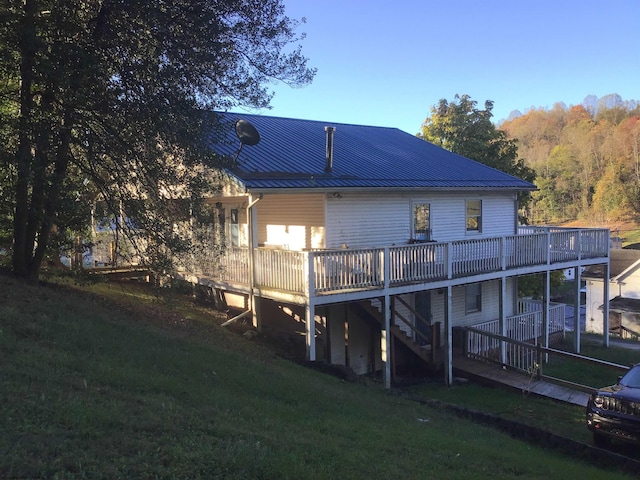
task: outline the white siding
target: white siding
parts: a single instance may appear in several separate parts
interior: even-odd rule
[[[344,243],[350,248],[382,246],[407,243],[410,235],[410,199],[397,196],[375,195],[355,195],[343,194],[342,198],[327,197],[327,235],[326,244],[327,248],[340,248]]]
[[[465,286],[460,286],[452,288],[452,310],[451,314],[452,322],[452,327],[469,326],[490,321],[500,319],[500,307],[499,303],[500,283],[499,281],[482,282],[482,290],[481,311],[469,313],[465,313]],[[433,318],[431,322],[441,322],[444,326],[444,309],[446,298],[446,289],[442,289],[442,293],[438,290],[434,290],[431,297],[432,301],[431,306]],[[513,279],[509,278],[506,283],[506,297],[504,301],[505,311],[505,316],[510,316],[514,315],[515,297],[517,293],[515,290],[515,283]]]
[[[371,326],[366,322],[355,316],[350,316],[348,326],[349,330],[348,334],[349,366],[356,374],[360,375],[368,373],[371,365],[371,343],[374,339],[372,338],[373,332]]]
[[[351,194],[343,193],[338,199],[328,195],[327,201],[326,244],[327,248],[338,248],[344,244],[351,248],[405,244],[411,239],[412,221],[412,203],[417,202],[430,204],[430,222],[433,240],[441,242],[464,239],[474,236],[498,236],[514,234],[516,229],[515,221],[516,215],[515,195],[511,193],[503,194],[490,192],[474,193],[421,193],[405,192],[407,193]],[[482,233],[466,233],[466,203],[467,199],[482,199]]]
[[[602,334],[603,332],[603,311],[598,308],[603,304],[603,298],[604,294],[603,289],[603,281],[591,279],[586,282],[587,284],[585,300],[585,328],[586,332]],[[609,291],[609,300],[617,295],[618,295],[618,287],[614,284],[610,284]]]
[[[596,279],[587,279],[587,283],[585,303],[586,317],[586,332],[602,334],[603,330],[603,311],[599,308],[603,303],[603,284],[602,280]],[[609,283],[609,300],[618,296],[637,299],[640,298],[640,269],[635,269],[620,279],[620,283],[615,281]],[[626,327],[636,331],[640,331],[640,320],[637,315],[630,313],[624,313],[622,316],[622,324]]]
[[[637,299],[640,298],[640,269],[635,269],[631,271],[621,279],[621,285],[614,284],[610,284],[610,299],[618,295],[628,298],[633,298]]]
[[[267,195],[257,203],[258,244],[275,248],[282,248],[292,250],[299,250],[324,247],[324,221],[325,203],[323,194],[301,194],[297,195]]]

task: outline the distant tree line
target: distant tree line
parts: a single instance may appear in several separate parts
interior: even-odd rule
[[[569,107],[562,103],[555,104],[552,109],[532,109],[523,114],[515,112],[499,128],[518,144],[518,158],[535,171],[538,190],[532,194],[531,202],[527,206],[526,216],[532,224],[555,224],[573,220],[588,220],[595,224],[637,220],[640,209],[640,106],[636,100],[624,100],[616,93],[598,99],[594,95],[586,97],[582,104]]]

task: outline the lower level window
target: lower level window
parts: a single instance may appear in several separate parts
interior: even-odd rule
[[[465,313],[471,313],[481,311],[481,300],[482,296],[481,291],[481,286],[480,282],[475,284],[470,284],[465,287]]]

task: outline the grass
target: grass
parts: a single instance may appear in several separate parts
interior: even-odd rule
[[[615,383],[618,376],[625,372],[616,368],[588,363],[564,357],[551,355],[548,363],[543,365],[543,374],[580,384],[596,388]],[[606,361],[624,366],[628,366],[640,362],[640,350],[602,346],[601,340],[597,340],[593,337],[586,335],[581,342],[580,354],[589,357]],[[568,336],[564,343],[557,349],[573,352],[573,339]]]
[[[591,435],[585,426],[585,411],[583,407],[558,402],[521,392],[484,386],[472,383],[463,383],[449,387],[439,384],[431,384],[413,387],[411,391],[425,398],[435,399],[440,401],[488,414],[503,419],[529,425],[580,442],[591,444]]]
[[[52,285],[32,288],[0,274],[0,431],[0,478],[222,478],[226,479],[425,478],[511,478],[544,479],[625,477],[513,439],[506,435],[409,399],[398,392],[387,392],[376,382],[347,383],[280,358],[272,350],[218,326],[223,319],[172,292],[158,293],[136,284]],[[461,390],[476,390],[476,400],[502,398],[504,394],[469,385],[458,388],[435,387],[457,399]],[[510,408],[514,418],[525,418],[528,405]]]
[[[584,443],[591,443],[591,433],[585,428],[585,412],[583,407],[566,404],[531,395],[527,393],[501,389],[500,390],[469,383],[456,385],[452,387],[436,384],[431,384],[414,387],[413,391],[421,396],[434,399],[490,414],[508,420],[516,421]],[[552,355],[542,368],[543,374],[595,388],[613,384],[621,373],[615,368],[600,366]],[[596,339],[587,335],[583,335],[580,354],[622,365],[629,365],[640,361],[640,350],[601,346]],[[572,352],[574,340],[568,335],[564,343],[554,348]]]

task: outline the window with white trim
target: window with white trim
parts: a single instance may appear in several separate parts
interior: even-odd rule
[[[482,232],[482,200],[466,200],[466,232]]]
[[[480,283],[466,285],[465,290],[465,313],[467,314],[481,311],[481,307],[482,291]]]
[[[420,241],[424,241],[431,240],[430,217],[430,203],[413,203],[413,224],[412,239]]]

